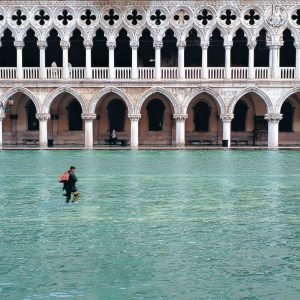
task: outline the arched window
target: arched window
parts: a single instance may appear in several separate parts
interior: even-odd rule
[[[290,103],[288,102],[284,102],[281,109],[282,119],[279,124],[279,131],[282,132],[292,132],[293,130],[293,117],[294,109]]]
[[[207,131],[210,129],[209,128],[210,108],[206,102],[202,101],[201,101],[196,104],[197,105],[193,108],[194,112],[194,119],[195,131]]]
[[[69,61],[72,67],[85,67],[86,59],[86,51],[84,45],[83,46],[84,39],[81,35],[81,34],[80,30],[76,28],[73,32],[73,36],[70,39],[69,57]]]
[[[121,29],[119,33],[119,35],[116,39],[115,58],[115,66],[118,67],[131,67],[132,65],[132,51],[130,45],[130,39],[127,34],[127,32],[125,29]]]
[[[256,40],[257,43],[254,52],[254,66],[257,67],[268,67],[269,65],[269,49],[267,45],[267,31],[264,29],[262,29],[259,34],[259,35]]]
[[[3,34],[2,38],[1,39],[0,56],[0,66],[3,67],[16,67],[16,48],[14,45],[14,37],[12,36],[12,32],[8,29],[6,29]]]
[[[189,35],[186,40],[185,57],[185,67],[197,67],[202,66],[202,52],[200,44],[200,39],[197,34],[197,32],[194,28],[189,31]]]
[[[32,100],[29,100],[26,105],[27,119],[27,130],[30,131],[34,131],[39,130],[39,122],[36,118],[36,108]]]
[[[232,121],[232,131],[245,131],[246,125],[246,118],[248,107],[244,101],[239,101],[236,105],[234,109],[234,118]]]
[[[155,50],[153,46],[153,38],[152,38],[149,30],[145,29],[144,31],[143,29],[142,35],[139,40],[138,57],[138,66],[141,67],[154,67],[155,65]]]
[[[165,107],[164,103],[160,100],[158,99],[154,99],[150,101],[146,108],[148,112],[149,131],[162,131],[163,129],[163,119]]]
[[[75,100],[74,100],[69,104],[68,111],[69,127],[69,131],[81,131],[82,129],[82,117],[81,119],[82,110],[81,106],[79,102]]]
[[[40,53],[39,49],[37,45],[37,37],[35,36],[35,32],[31,29],[29,29],[25,38],[24,39],[24,43],[25,45],[22,51],[23,61],[23,67],[39,67],[40,61]]]
[[[111,130],[115,129],[117,131],[122,131],[124,130],[125,122],[125,114],[126,108],[125,104],[122,100],[116,99],[115,99],[111,101],[107,107],[108,113],[109,125],[109,129]]]
[[[222,36],[221,37],[221,32],[217,29],[216,29],[212,32],[212,36],[210,37],[210,41],[208,49],[208,67],[224,67],[225,65],[225,49],[223,45],[224,44],[224,40]]]
[[[231,66],[234,67],[247,67],[248,65],[248,61],[249,53],[248,55],[249,50],[247,44],[247,39],[242,29],[238,29],[234,38],[233,39],[233,45],[231,51]]]
[[[46,66],[49,67],[54,63],[55,63],[57,67],[62,67],[62,49],[60,45],[60,41],[61,41],[60,37],[58,36],[58,32],[54,29],[52,29],[47,39],[47,47],[45,51],[46,51]]]
[[[169,28],[166,32],[164,37],[162,41],[163,41],[163,46],[161,50],[161,63],[162,67],[173,67],[178,65],[178,48],[176,44],[177,40],[175,36],[173,31]]]
[[[296,63],[296,50],[294,44],[295,41],[289,29],[285,29],[283,33],[283,39],[284,43],[282,47],[280,49],[280,66],[283,67],[295,67]]]

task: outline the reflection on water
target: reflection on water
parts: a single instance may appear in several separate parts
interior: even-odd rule
[[[87,151],[1,151],[0,156],[0,299],[78,298],[85,299],[300,299],[300,210],[298,185],[300,165],[299,152],[284,151]],[[83,195],[79,204],[65,205],[60,185],[57,181],[58,175],[70,165],[77,165],[78,187]]]

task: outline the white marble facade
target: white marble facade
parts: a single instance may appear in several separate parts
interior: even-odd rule
[[[280,144],[289,145],[300,145],[300,1],[273,1],[269,0],[235,1],[218,0],[206,1],[146,1],[142,0],[114,1],[95,0],[91,1],[42,1],[28,0],[25,7],[23,1],[16,0],[8,1],[0,0],[0,36],[7,29],[11,30],[16,50],[16,67],[0,68],[0,99],[4,107],[9,99],[14,98],[16,104],[10,113],[0,109],[0,146],[7,144],[21,144],[25,136],[28,140],[36,134],[41,148],[46,148],[49,137],[57,140],[57,144],[84,144],[89,149],[103,140],[107,130],[107,119],[101,115],[105,113],[105,107],[111,99],[117,98],[125,102],[127,116],[124,137],[129,139],[132,148],[137,148],[140,144],[163,144],[183,147],[191,140],[210,141],[216,133],[215,144],[221,144],[223,139],[230,148],[232,139],[231,121],[235,118],[234,111],[236,105],[242,98],[248,105],[248,116],[245,132],[254,132],[253,118],[257,116],[264,117],[268,124],[266,139],[268,147],[275,148]],[[147,125],[145,103],[153,98],[161,99],[169,108],[168,130],[159,134],[147,133]],[[137,57],[140,36],[146,28],[150,31],[155,51],[155,66],[151,68],[143,68],[138,66]],[[22,62],[22,51],[26,34],[29,29],[34,30],[40,52],[40,65],[35,68],[24,68]],[[218,68],[208,67],[207,54],[212,33],[217,27],[224,41],[225,55],[225,66]],[[121,29],[125,29],[129,38],[132,52],[132,64],[130,68],[116,68],[114,53],[117,38]],[[231,62],[231,50],[234,38],[238,29],[242,29],[246,37],[249,51],[248,67],[232,67]],[[191,29],[195,29],[200,40],[202,55],[202,67],[186,68],[185,63],[186,40]],[[108,67],[98,68],[92,66],[91,52],[94,37],[100,28],[105,34],[109,56]],[[76,28],[80,30],[86,52],[86,67],[77,68],[70,66],[68,58],[71,37]],[[207,102],[210,107],[211,117],[208,133],[195,133],[192,125],[193,111],[192,106],[200,99]],[[63,59],[62,67],[45,67],[45,51],[49,34],[55,28],[59,35]],[[177,66],[172,68],[162,67],[161,51],[165,34],[168,29],[172,30],[177,41],[178,55]],[[75,99],[80,103],[82,110],[83,132],[67,132],[67,113],[62,113],[60,106],[66,106],[70,99]],[[259,34],[263,28],[267,33],[267,45],[269,49],[269,66],[264,68],[254,66],[254,52]],[[284,43],[283,33],[287,28],[294,40],[295,56],[295,64],[291,67],[281,67],[279,58],[281,49]],[[282,116],[281,112],[282,106],[288,100],[294,109],[293,120],[293,129],[288,133],[280,133],[278,126]],[[31,133],[26,126],[26,114],[22,115],[23,104],[30,99],[34,103],[39,127],[38,133]],[[242,133],[238,133],[234,139],[243,141]],[[156,139],[162,142],[156,143]]]

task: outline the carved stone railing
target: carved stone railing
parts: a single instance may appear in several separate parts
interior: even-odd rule
[[[270,77],[270,68],[268,67],[256,67],[254,68],[255,70],[255,79],[269,79]]]
[[[92,70],[92,79],[108,79],[109,77],[109,68],[107,67],[93,67]]]
[[[3,67],[1,68],[0,69],[0,79],[16,79],[16,72],[17,68],[15,67]]]
[[[295,67],[281,67],[280,70],[281,75],[281,79],[294,79],[295,77]]]
[[[177,79],[178,77],[178,68],[176,67],[162,67],[161,70],[162,74],[161,78],[164,79]]]
[[[40,77],[40,68],[38,67],[23,67],[23,78],[26,79],[39,79]]]
[[[154,79],[155,68],[153,67],[140,67],[139,69],[138,67],[138,71],[139,79],[142,80],[147,80]]]
[[[223,67],[209,67],[208,70],[208,75],[209,79],[224,79],[225,68]]]
[[[84,79],[85,77],[85,68],[83,67],[70,67],[69,69],[70,75],[70,79]]]
[[[56,79],[61,79],[62,77],[62,68],[60,67],[47,67],[46,69],[47,79],[55,80]]]
[[[247,79],[248,77],[248,68],[246,67],[231,67],[231,78],[234,79]]]
[[[201,79],[202,77],[202,68],[200,67],[186,67],[185,70],[185,78],[188,79]]]
[[[130,79],[131,77],[131,68],[129,67],[116,67],[115,69],[116,75],[116,79]]]

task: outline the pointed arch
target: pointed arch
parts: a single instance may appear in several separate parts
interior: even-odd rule
[[[151,88],[142,94],[139,98],[136,104],[135,108],[135,112],[136,114],[140,114],[143,103],[152,95],[157,93],[162,95],[166,97],[171,103],[174,110],[174,114],[179,113],[180,113],[180,106],[178,102],[178,99],[169,91],[163,88],[159,87],[153,87],[155,88]]]
[[[41,106],[41,104],[39,98],[35,95],[28,89],[23,87],[15,87],[5,92],[1,97],[1,101],[3,104],[5,106],[9,98],[10,98],[16,94],[17,93],[21,93],[29,97],[33,102],[36,108],[37,112],[40,112]]]
[[[158,36],[156,31],[154,30],[152,26],[149,26],[149,25],[145,23],[142,27],[138,28],[138,29],[135,34],[137,42],[138,40],[139,42],[139,40],[142,36],[143,35],[143,31],[146,29],[148,29],[150,33],[150,35],[153,39],[154,41],[157,40]]]
[[[34,34],[38,41],[42,40],[42,36],[40,31],[36,28],[30,24],[28,24],[21,32],[19,35],[19,39],[23,41],[24,41],[24,39],[27,35],[27,34],[30,29],[33,30]]]
[[[82,108],[82,112],[83,114],[87,113],[87,107],[85,102],[79,93],[75,90],[69,87],[60,87],[62,88],[58,88],[51,92],[45,99],[43,104],[42,111],[44,113],[49,113],[51,104],[55,99],[55,98],[61,94],[66,93],[71,95],[77,100],[78,100]]]
[[[276,104],[275,109],[276,110],[275,113],[280,113],[281,108],[284,102],[291,96],[295,94],[300,93],[300,88],[298,87],[297,87],[286,91],[278,100]]]
[[[273,42],[274,40],[273,35],[274,37],[274,32],[272,28],[266,23],[262,23],[253,33],[253,41],[257,41],[256,40],[259,36],[260,35],[260,31],[264,29],[266,32],[266,37],[268,43],[268,36],[270,40],[270,42]]]
[[[168,26],[164,28],[159,32],[159,35],[160,39],[159,39],[161,42],[166,35],[166,33],[168,30],[172,30],[174,33],[174,35],[177,40],[177,41],[181,41],[181,33],[173,24],[169,24]]]
[[[182,37],[182,39],[186,41],[189,36],[190,31],[193,29],[197,32],[197,38],[198,36],[201,42],[201,44],[204,42],[205,38],[204,32],[199,28],[193,24],[188,28],[188,29],[184,31],[184,33]]]
[[[89,110],[87,110],[91,113],[95,113],[96,107],[99,101],[101,101],[103,97],[111,93],[118,95],[122,100],[126,103],[128,111],[128,114],[133,114],[134,111],[132,103],[128,96],[124,93],[121,89],[113,87],[108,87],[101,90],[93,96],[89,106]]]
[[[10,30],[15,41],[18,40],[18,34],[14,28],[9,25],[6,26],[0,29],[0,39],[4,36],[4,32],[7,30]]]
[[[224,41],[224,44],[226,44],[229,38],[228,35],[227,31],[221,26],[219,24],[215,24],[214,26],[209,29],[211,30],[208,30],[205,36],[205,40],[208,44],[209,42],[209,40],[212,35],[214,30],[217,29],[220,31],[221,37],[223,37]]]
[[[209,88],[207,88],[203,87],[205,88],[200,88],[195,90],[190,94],[186,96],[182,105],[182,113],[185,114],[187,113],[188,107],[191,102],[199,95],[203,93],[205,93],[213,97],[217,104],[221,114],[225,113],[226,109],[225,103],[221,96],[215,91]]]
[[[228,108],[228,113],[233,113],[235,105],[241,98],[247,94],[252,93],[256,94],[261,97],[262,101],[263,100],[267,107],[267,113],[272,113],[273,109],[273,105],[271,100],[267,94],[261,90],[257,88],[253,87],[249,87],[244,89],[243,90],[236,94],[230,102]]]
[[[92,41],[97,34],[98,29],[99,30],[102,30],[104,34],[104,38],[105,36],[107,40],[111,40],[111,36],[110,33],[107,28],[100,23],[96,26],[94,26],[91,30],[88,35],[88,40],[91,40]]]
[[[249,28],[242,24],[239,24],[239,26],[235,27],[233,31],[232,32],[232,40],[236,35],[237,32],[240,28],[244,33],[244,35],[247,39],[247,43],[251,42],[253,38],[253,36],[250,30],[249,29]]]
[[[280,29],[280,30],[277,35],[281,37],[283,40],[283,34],[286,29],[287,29],[291,32],[291,36],[294,38],[295,44],[300,43],[300,38],[299,31],[294,27],[290,25],[292,24],[287,24],[287,25]]]
[[[51,30],[56,30],[58,32],[58,36],[61,40],[61,42],[64,38],[64,34],[62,30],[57,26],[53,24],[51,26],[43,31],[41,38],[41,40],[46,41],[47,39],[50,35]]]
[[[125,24],[122,23],[118,25],[119,26],[115,28],[113,32],[112,36],[115,42],[117,38],[118,37],[121,30],[124,29],[126,31],[127,35],[129,38],[131,42],[135,41],[135,36],[132,30],[132,29],[125,25]]]

